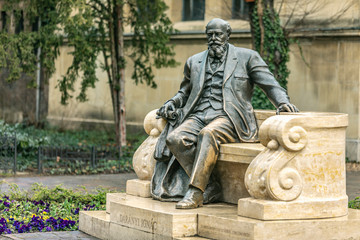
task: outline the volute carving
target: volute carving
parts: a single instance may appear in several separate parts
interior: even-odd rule
[[[295,115],[287,116],[274,116],[268,119],[261,125],[259,133],[260,141],[266,148],[250,164],[245,175],[245,185],[250,195],[255,198],[262,199],[269,199],[285,201],[292,201],[299,197],[302,191],[303,183],[302,179],[297,169],[288,165],[296,156],[300,151],[306,147],[308,140],[306,131],[302,126],[302,118]]]

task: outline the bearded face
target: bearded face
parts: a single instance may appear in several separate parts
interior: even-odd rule
[[[228,36],[227,32],[222,29],[213,29],[211,28],[207,30],[208,45],[209,55],[209,56],[215,58],[222,58],[226,51],[226,47],[228,42]]]

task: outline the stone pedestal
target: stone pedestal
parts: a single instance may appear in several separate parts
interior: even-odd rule
[[[140,179],[127,181],[127,193],[115,193],[107,194],[106,211],[92,212],[80,212],[79,229],[101,239],[117,239],[142,240],[146,239],[167,240],[172,239],[191,240],[212,239],[235,240],[301,240],[308,239],[325,240],[360,239],[360,211],[347,208],[347,200],[345,181],[345,131],[347,124],[347,115],[327,113],[306,113],[272,116],[273,112],[259,114],[264,118],[259,131],[261,144],[225,144],[221,146],[220,155],[215,168],[220,177],[223,190],[223,201],[229,203],[209,204],[197,209],[187,210],[174,209],[176,203],[156,201],[150,198],[150,181],[148,173],[152,171],[146,164],[138,168]],[[148,152],[138,152],[139,159],[138,164],[147,162],[151,163]],[[147,131],[157,135],[160,131],[156,121],[151,121]],[[153,139],[142,146],[143,151],[153,151],[153,143]]]
[[[295,240],[314,239],[319,240],[360,239],[360,211],[350,209],[348,215],[343,217],[320,219],[263,221],[245,217],[237,216],[237,205],[222,203],[205,205],[201,208],[190,210],[181,210],[175,209],[175,203],[157,201],[150,198],[143,198],[125,194],[125,193],[107,194],[107,203],[110,208],[105,211],[80,211],[80,224],[79,229],[93,236],[103,239],[118,240],[116,239],[138,240],[151,239],[168,240],[172,239],[191,240],[210,239],[233,240],[237,239],[242,240]]]

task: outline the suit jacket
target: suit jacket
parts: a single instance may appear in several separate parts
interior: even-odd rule
[[[223,95],[223,108],[226,113],[234,125],[239,139],[243,142],[252,142],[257,141],[258,135],[258,128],[255,116],[251,102],[254,86],[256,84],[262,89],[276,108],[283,103],[289,103],[289,99],[285,89],[281,87],[269,70],[267,65],[256,51],[243,48],[239,48],[229,44],[227,58],[226,58],[222,91]],[[177,120],[179,125],[184,121],[194,108],[201,95],[204,84],[205,76],[205,65],[207,61],[208,49],[191,57],[187,60],[184,69],[184,78],[177,94],[170,100],[174,100],[176,108],[182,108],[182,118]]]

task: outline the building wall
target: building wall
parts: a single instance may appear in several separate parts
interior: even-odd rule
[[[314,111],[343,112],[349,114],[349,126],[347,131],[348,147],[348,157],[352,160],[360,160],[359,100],[360,62],[360,10],[358,1],[354,1],[352,5],[347,5],[353,1],[327,0],[318,1],[299,1],[309,3],[297,7],[292,21],[289,26],[297,27],[291,36],[297,37],[298,43],[291,44],[291,49],[289,67],[291,72],[288,84],[288,92],[292,102],[303,111]],[[165,0],[169,7],[168,13],[180,33],[172,37],[172,44],[175,44],[176,60],[181,63],[178,67],[155,70],[155,79],[158,85],[157,90],[143,85],[136,86],[131,79],[132,67],[131,60],[127,59],[128,64],[126,70],[126,117],[129,126],[136,126],[141,129],[143,118],[151,110],[159,107],[177,92],[182,78],[183,65],[188,57],[207,48],[204,30],[208,21],[215,17],[221,17],[228,20],[233,29],[230,41],[234,46],[251,48],[251,41],[248,21],[230,19],[231,13],[229,8],[231,1],[206,0],[205,21],[192,21],[182,22],[182,1]],[[102,126],[112,124],[112,114],[111,99],[105,73],[99,69],[97,73],[99,78],[96,88],[89,90],[89,102],[79,103],[72,99],[68,106],[60,106],[60,94],[55,87],[57,79],[66,72],[67,67],[71,64],[71,57],[67,54],[71,50],[66,45],[61,48],[61,55],[56,63],[57,73],[50,79],[49,92],[49,111],[48,120],[53,123],[67,128],[81,125],[98,124]],[[286,22],[294,7],[290,3],[295,1],[288,0],[282,7],[281,16],[282,22]],[[297,22],[305,9],[315,9],[308,19],[298,26]],[[342,11],[348,6],[352,6],[335,21],[335,17],[338,11]],[[322,3],[323,5],[309,5],[315,2]],[[276,8],[280,7],[279,0]]]

